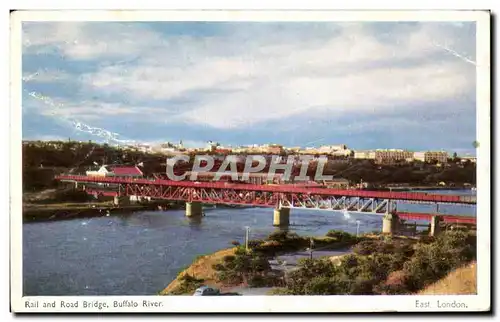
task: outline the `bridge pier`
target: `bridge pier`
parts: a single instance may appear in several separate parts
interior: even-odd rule
[[[277,208],[279,209],[274,209],[273,226],[285,227],[289,226],[290,208]]]
[[[202,204],[199,202],[186,202],[186,217],[201,217],[203,213],[202,210]]]
[[[113,202],[115,206],[119,206],[128,205],[130,204],[130,198],[127,196],[114,196]]]
[[[397,214],[393,213],[386,213],[383,218],[383,224],[382,233],[385,234],[392,234],[390,235],[397,233],[399,229],[399,217]]]
[[[431,217],[430,230],[429,236],[437,236],[441,231],[440,222],[441,224],[442,218],[442,217],[438,215]]]

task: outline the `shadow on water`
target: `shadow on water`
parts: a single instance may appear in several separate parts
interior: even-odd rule
[[[203,218],[204,217],[199,216],[200,217],[196,216],[192,217],[187,217],[188,224],[190,228],[194,230],[200,231],[202,230]]]

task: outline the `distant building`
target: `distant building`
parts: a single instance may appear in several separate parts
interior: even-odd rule
[[[268,173],[249,173],[248,179],[243,179],[243,173],[237,173],[238,180],[235,182],[241,182],[253,184],[276,184],[283,183],[283,173],[275,173],[270,179]],[[217,172],[211,171],[209,172],[197,172],[197,176],[196,181],[203,182],[215,181]],[[233,182],[231,175],[223,175],[216,181],[227,182]],[[191,171],[186,171],[186,180],[191,180],[190,177],[192,173]]]
[[[269,145],[266,150],[267,150],[267,153],[274,154],[280,154],[284,152],[283,146],[274,144],[273,145]]]
[[[136,166],[127,166],[119,165],[115,166],[111,165],[103,165],[99,170],[95,171],[87,171],[86,174],[88,176],[98,176],[105,177],[103,176],[112,177],[143,177],[143,172]]]
[[[414,152],[414,160],[417,161],[424,162],[426,161],[425,156],[426,152]]]
[[[208,141],[206,147],[206,151],[212,152],[216,150],[216,148],[220,145],[216,142],[210,141]]]
[[[285,149],[289,152],[295,153],[298,153],[301,149],[300,147],[289,147]]]
[[[113,166],[111,171],[108,175],[108,176],[119,177],[143,177],[144,175],[142,171],[136,166]]]
[[[425,152],[425,162],[431,162],[446,163],[448,162],[448,158],[449,156],[447,152],[443,151],[429,151]]]
[[[137,147],[138,150],[144,153],[152,152],[152,150],[153,150],[151,146],[147,144],[139,144]]]
[[[374,151],[354,151],[354,158],[357,159],[362,159],[375,160],[376,154],[376,152]]]
[[[86,171],[86,175],[89,176],[97,176],[102,177],[107,176],[110,172],[110,171],[107,167],[109,166],[104,165],[102,166],[101,166],[99,170],[95,171]]]
[[[224,154],[226,155],[231,153],[232,151],[232,150],[228,148],[223,148],[219,147],[214,150],[212,150],[216,153],[220,154]]]
[[[465,162],[470,161],[470,162],[475,163],[477,162],[477,158],[473,156],[462,156],[464,157],[460,157],[461,161],[461,162]]]
[[[317,149],[319,154],[327,154],[339,156],[347,156],[351,155],[352,150],[349,150],[345,144],[340,144],[342,145],[331,145],[321,146],[321,147]]]
[[[414,152],[397,149],[392,149],[388,150],[375,150],[375,162],[378,164],[392,164],[400,162],[407,162],[413,160],[414,156]]]
[[[334,178],[334,179],[322,182],[324,183],[324,184],[327,188],[340,189],[348,189],[350,185],[350,181],[346,179],[342,178]]]

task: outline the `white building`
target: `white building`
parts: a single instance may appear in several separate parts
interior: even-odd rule
[[[220,146],[219,145],[217,142],[209,141],[208,140],[206,147],[206,151],[215,151],[216,148]]]
[[[426,161],[425,156],[426,158],[426,152],[414,152],[414,160],[424,162]]]
[[[351,155],[352,154],[352,150],[348,149],[344,149],[346,150],[338,150],[331,153],[333,155],[338,156],[342,156],[346,157]]]
[[[367,159],[374,160],[376,156],[376,152],[374,151],[355,151],[354,154],[354,158],[357,159]]]
[[[474,156],[462,156],[461,158],[460,156],[461,162],[462,162],[471,161],[469,162],[475,163],[477,162],[477,158]]]
[[[105,164],[104,166],[103,164],[99,170],[95,171],[86,171],[86,175],[89,176],[99,176],[103,177],[108,175],[111,173]]]

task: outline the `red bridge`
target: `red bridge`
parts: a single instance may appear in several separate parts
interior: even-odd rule
[[[283,208],[299,208],[341,210],[357,212],[369,212],[377,214],[392,213],[397,212],[397,202],[431,204],[447,204],[468,205],[475,206],[477,196],[446,195],[440,195],[417,192],[389,192],[358,190],[342,190],[317,187],[313,188],[291,184],[269,185],[262,185],[219,182],[202,182],[165,180],[161,179],[101,177],[91,176],[61,175],[54,179],[61,181],[80,183],[88,193],[97,196],[101,195],[118,197],[125,196],[134,196],[141,198],[180,200],[190,203],[196,202],[205,203],[243,205],[264,207]],[[428,220],[437,214],[409,213],[399,213],[403,219],[418,220]],[[475,223],[475,217],[453,216],[444,216],[443,220],[460,223]]]

